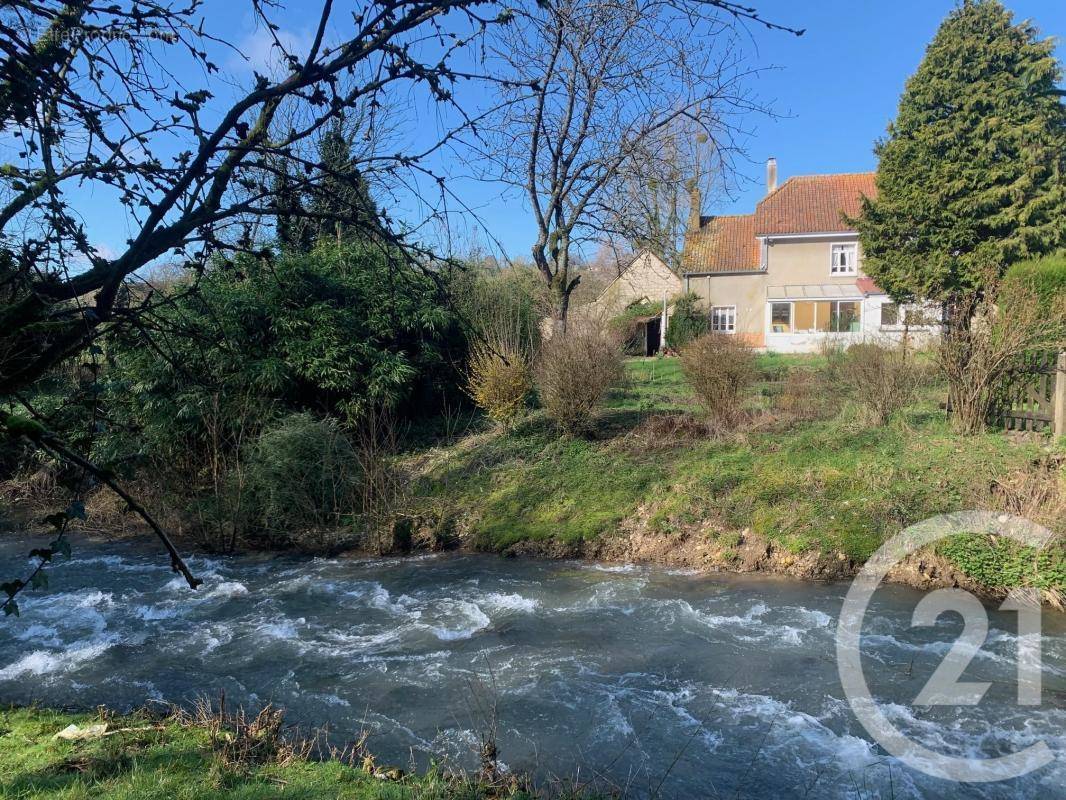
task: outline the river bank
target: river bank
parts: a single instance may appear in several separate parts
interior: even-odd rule
[[[183,712],[117,714],[103,710],[91,714],[40,708],[0,709],[0,795],[26,800],[57,797],[88,797],[121,800],[153,800],[166,795],[192,800],[222,798],[265,800],[269,798],[343,798],[347,800],[397,800],[401,798],[475,799],[492,797],[519,800],[535,796],[511,777],[449,775],[437,770],[411,776],[399,768],[375,763],[372,755],[362,751],[315,752],[314,742],[272,738],[280,731],[241,730],[232,719],[198,718]],[[71,725],[90,734],[84,739],[55,738]],[[591,794],[570,795],[591,798]]]
[[[533,412],[513,430],[474,428],[459,436],[426,438],[392,457],[396,496],[389,499],[384,529],[362,545],[352,529],[293,534],[290,544],[305,553],[393,554],[453,549],[510,556],[652,564],[714,572],[780,574],[812,581],[849,580],[882,543],[906,527],[936,515],[966,509],[992,510],[1025,517],[1061,535],[1066,533],[1066,444],[1038,438],[1012,439],[998,432],[966,437],[955,434],[940,407],[943,387],[931,386],[917,402],[882,425],[873,424],[847,397],[803,396],[804,404],[781,401],[781,375],[826,373],[818,357],[762,355],[759,367],[768,378],[758,386],[749,418],[731,431],[709,431],[675,359],[630,359],[625,386],[612,393],[590,438],[562,437],[540,412]],[[907,559],[887,579],[923,590],[958,586],[995,600],[1016,586],[1037,586],[1048,603],[1061,607],[1066,586],[1066,557],[1060,544],[1041,554],[987,537],[963,537]],[[101,534],[126,531],[143,535],[105,489],[88,498],[88,527]],[[195,521],[149,491],[149,504],[187,551],[204,550]],[[25,529],[67,501],[64,497],[35,505],[17,497],[10,503],[37,510],[7,524],[10,530]],[[238,544],[245,551],[270,546],[251,541]]]
[[[534,415],[513,430],[485,431],[408,455],[403,463],[410,487],[402,505],[409,524],[399,544],[435,548],[455,546],[505,555],[647,563],[714,571],[775,573],[816,581],[850,579],[882,543],[906,527],[939,514],[968,509],[992,510],[1021,516],[1066,534],[1066,448],[1049,440],[1009,438],[996,432],[962,438],[954,432],[940,407],[940,391],[936,386],[885,425],[873,425],[846,398],[816,414],[763,414],[754,423],[711,435],[699,424],[693,399],[674,360],[632,360],[628,385],[611,397],[593,438],[561,438],[544,418]],[[961,538],[911,558],[891,573],[888,579],[924,590],[958,586],[995,599],[1019,584],[1039,587],[1051,604],[1059,604],[1066,585],[1066,561],[1060,544],[1044,555],[985,537]]]

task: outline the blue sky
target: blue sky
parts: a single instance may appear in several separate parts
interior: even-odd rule
[[[750,82],[752,90],[775,109],[778,118],[750,117],[744,124],[753,131],[744,141],[749,159],[737,161],[739,184],[732,192],[705,199],[703,213],[743,213],[751,211],[764,192],[764,163],[769,155],[778,158],[780,180],[799,174],[860,171],[876,168],[872,147],[894,115],[903,84],[919,64],[925,48],[942,20],[955,5],[954,0],[751,0],[765,18],[807,31],[800,37],[750,26],[751,39],[745,42],[754,65],[768,68]],[[476,208],[481,221],[510,256],[526,255],[534,235],[529,209],[521,196],[500,196],[500,187],[458,178],[449,185],[463,200]],[[264,30],[255,30],[245,2],[211,0],[206,9],[212,31],[220,31],[262,70],[270,57],[269,39]],[[82,195],[76,200],[89,230],[90,241],[107,254],[118,250],[129,233],[128,225],[112,197]],[[1066,39],[1066,0],[1004,0],[1017,19],[1032,19],[1044,36]],[[282,37],[299,52],[309,43],[320,6],[319,0],[289,0],[278,18]],[[442,123],[428,105],[412,100],[404,110],[407,136],[429,138]],[[222,66],[237,85],[251,80],[251,66],[230,53]],[[220,109],[237,96],[237,88],[214,82],[210,85]],[[400,196],[393,212],[414,222],[420,215],[420,209]],[[1059,58],[1066,61],[1066,46],[1059,44]],[[465,164],[455,163],[456,173],[468,171]],[[346,13],[347,3],[339,3],[337,13]]]
[[[876,168],[873,146],[893,117],[905,82],[916,69],[939,24],[956,4],[953,0],[820,0],[804,3],[787,0],[761,0],[756,4],[766,17],[807,31],[801,38],[761,31],[756,37],[759,62],[780,67],[762,74],[752,85],[763,98],[771,101],[782,118],[754,120],[758,130],[748,143],[749,157],[757,163],[738,165],[749,182],[734,198],[720,198],[705,205],[704,213],[748,213],[763,194],[764,162],[770,155],[777,158],[780,179],[802,174],[863,171]],[[1003,0],[1017,20],[1031,19],[1046,38],[1066,39],[1066,3],[1062,0]],[[1066,48],[1060,40],[1058,51],[1060,59],[1066,59]]]

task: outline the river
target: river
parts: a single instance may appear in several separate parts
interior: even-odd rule
[[[49,590],[24,595],[21,616],[0,622],[0,702],[132,708],[150,699],[185,702],[224,690],[229,704],[284,706],[291,722],[327,727],[338,743],[368,728],[371,747],[386,762],[424,767],[433,759],[474,767],[480,734],[495,726],[501,761],[510,769],[532,771],[542,781],[575,774],[627,789],[632,796],[869,798],[873,797],[1066,797],[1064,756],[1038,771],[1008,782],[964,786],[924,775],[888,756],[865,734],[843,697],[835,661],[835,620],[847,587],[760,577],[693,574],[663,569],[449,555],[367,560],[252,556],[190,559],[205,585],[193,593],[167,567],[161,554],[142,545],[76,542],[73,558],[52,568]],[[888,716],[905,734],[939,752],[982,757],[1000,756],[1042,739],[1059,754],[1066,753],[1066,618],[1051,611],[1044,615],[1044,704],[1020,709],[1015,703],[1015,615],[991,610],[989,635],[964,677],[994,682],[981,704],[966,708],[914,707],[911,702],[961,630],[953,614],[931,628],[909,627],[919,593],[900,587],[882,587],[868,611],[863,653],[869,682]],[[0,542],[3,579],[22,571],[31,542],[9,537]]]

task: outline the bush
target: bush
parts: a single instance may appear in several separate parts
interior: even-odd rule
[[[826,370],[798,369],[790,369],[778,383],[770,397],[770,407],[773,412],[788,419],[806,421],[829,419],[835,416],[840,409],[839,393],[831,390],[833,384]]]
[[[610,319],[607,324],[610,332],[622,341],[627,352],[635,352],[635,354],[644,355],[641,333],[641,327],[648,318],[661,314],[662,304],[650,301],[638,301],[631,304],[620,314]]]
[[[913,402],[918,390],[929,381],[929,370],[919,363],[914,353],[902,347],[870,343],[853,344],[846,352],[841,367],[841,379],[852,395],[862,406],[869,410],[878,424],[884,424],[896,412]]]
[[[285,544],[300,543],[300,534],[313,533],[317,535],[347,525],[362,509],[362,464],[356,448],[333,419],[318,419],[307,413],[295,413],[284,417],[265,429],[254,444],[245,467],[248,500],[254,509],[254,527],[272,541]]]
[[[1044,310],[1062,312],[1062,298],[1066,296],[1066,252],[1015,264],[1008,271],[1004,279],[1005,286],[1018,285],[1029,289],[1036,294]]]
[[[591,429],[594,412],[609,388],[620,383],[624,376],[622,357],[617,343],[605,335],[603,331],[592,325],[576,327],[572,324],[566,333],[553,336],[542,348],[537,361],[536,382],[539,398],[549,417],[565,431],[571,434],[585,434]]]
[[[708,318],[697,306],[699,296],[691,292],[678,298],[675,303],[673,312],[668,324],[666,339],[667,346],[673,350],[678,351],[708,331]]]
[[[990,278],[981,292],[975,291],[961,298],[949,311],[948,320],[938,346],[939,365],[949,384],[949,401],[954,425],[960,433],[971,435],[983,432],[990,412],[1012,388],[1014,370],[1021,365],[1028,354],[1034,351],[1060,350],[1066,347],[1066,293],[1043,297],[1035,286],[1018,279],[999,282]]]
[[[846,358],[846,346],[827,335],[821,341],[819,345],[819,352],[823,359],[822,371],[827,381],[840,381]]]
[[[530,365],[526,355],[514,348],[497,348],[482,343],[472,347],[467,376],[467,391],[476,404],[495,422],[506,427],[511,427],[524,410],[527,398],[532,388],[532,377]]]
[[[738,419],[743,408],[746,390],[752,385],[757,375],[756,362],[754,348],[736,335],[709,333],[701,336],[690,343],[680,353],[682,368],[686,378],[697,398],[711,416],[718,422],[731,423]]]

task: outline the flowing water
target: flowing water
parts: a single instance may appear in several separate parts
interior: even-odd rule
[[[194,593],[167,569],[160,553],[131,544],[77,544],[73,559],[52,569],[50,589],[25,595],[21,617],[0,622],[0,702],[132,707],[151,699],[183,702],[225,690],[228,704],[281,704],[292,722],[327,726],[338,743],[369,728],[372,747],[386,762],[424,766],[432,759],[476,767],[479,735],[495,726],[500,755],[508,769],[531,771],[542,780],[575,774],[627,788],[633,796],[696,797],[1065,797],[1066,775],[1066,620],[1053,612],[1044,615],[1044,702],[1039,708],[1016,706],[1015,615],[990,610],[990,634],[964,677],[995,682],[978,707],[918,708],[910,703],[960,632],[960,621],[951,614],[933,628],[909,628],[919,593],[894,586],[880,589],[867,616],[863,656],[871,686],[892,721],[911,737],[939,752],[984,757],[1006,754],[1043,738],[1061,756],[1039,772],[1005,783],[961,786],[912,771],[872,743],[844,701],[835,663],[834,628],[846,585],[825,586],[774,579],[695,575],[671,570],[446,555],[397,560],[302,559],[273,557],[193,558],[191,564],[206,584]],[[0,541],[0,564],[5,580],[22,569],[31,541]]]

